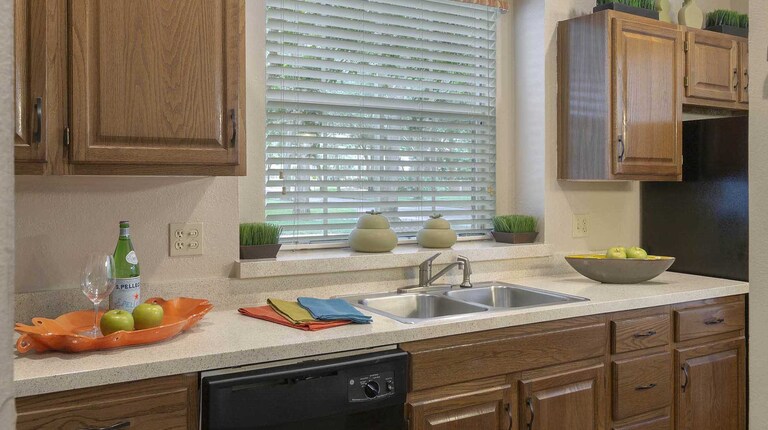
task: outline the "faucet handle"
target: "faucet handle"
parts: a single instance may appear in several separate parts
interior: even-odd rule
[[[430,257],[420,264],[420,266],[425,267],[430,266],[433,261],[438,258],[441,254],[439,252]]]

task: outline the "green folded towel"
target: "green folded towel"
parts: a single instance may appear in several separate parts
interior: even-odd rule
[[[270,298],[267,301],[270,306],[278,313],[295,324],[300,324],[318,321],[311,315],[309,311],[304,308],[297,302],[293,302]]]

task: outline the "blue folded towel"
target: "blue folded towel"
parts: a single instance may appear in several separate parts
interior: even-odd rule
[[[347,302],[341,299],[321,299],[305,297],[298,297],[298,303],[310,312],[314,318],[323,321],[350,320],[355,323],[362,323],[364,324],[372,322],[372,318],[361,313]]]

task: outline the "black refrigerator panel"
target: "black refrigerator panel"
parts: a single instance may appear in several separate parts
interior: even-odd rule
[[[641,184],[641,227],[642,245],[650,254],[674,256],[676,260],[670,271],[748,281],[748,121],[747,117],[727,118],[684,122],[683,131],[683,182],[649,182]]]

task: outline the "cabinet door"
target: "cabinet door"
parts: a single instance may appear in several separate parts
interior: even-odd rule
[[[411,394],[407,405],[410,430],[505,430],[512,427],[512,418],[511,385],[502,377],[494,380],[474,381]]]
[[[71,88],[71,162],[119,165],[194,165],[201,166],[234,165],[239,163],[244,142],[243,124],[244,120],[244,4],[242,0],[72,0],[70,4]]]
[[[31,163],[46,163],[46,146],[43,120],[45,111],[43,103],[46,91],[46,0],[16,0],[14,4],[15,34],[14,43],[15,65],[15,128],[14,151],[16,161]]]
[[[677,430],[745,430],[745,398],[746,392],[745,369],[745,339],[740,339],[713,343],[701,346],[677,350],[677,375],[678,375],[676,416]]]
[[[613,136],[614,142],[612,146],[613,173],[619,179],[680,180],[682,171],[682,92],[680,82],[682,74],[682,31],[667,25],[619,19],[613,19],[613,56],[614,88]]]
[[[592,430],[604,428],[605,416],[602,408],[605,402],[604,393],[604,368],[602,364],[588,368],[566,372],[554,372],[550,375],[520,380],[519,410],[520,414],[520,428],[526,430]]]
[[[749,46],[748,42],[739,42],[739,59],[741,82],[739,86],[739,101],[742,103],[748,104],[749,100],[749,70],[748,66],[749,62]]]
[[[739,93],[738,42],[731,36],[705,31],[689,30],[687,34],[686,73],[688,79],[686,90],[687,97],[729,102],[737,102]]]

